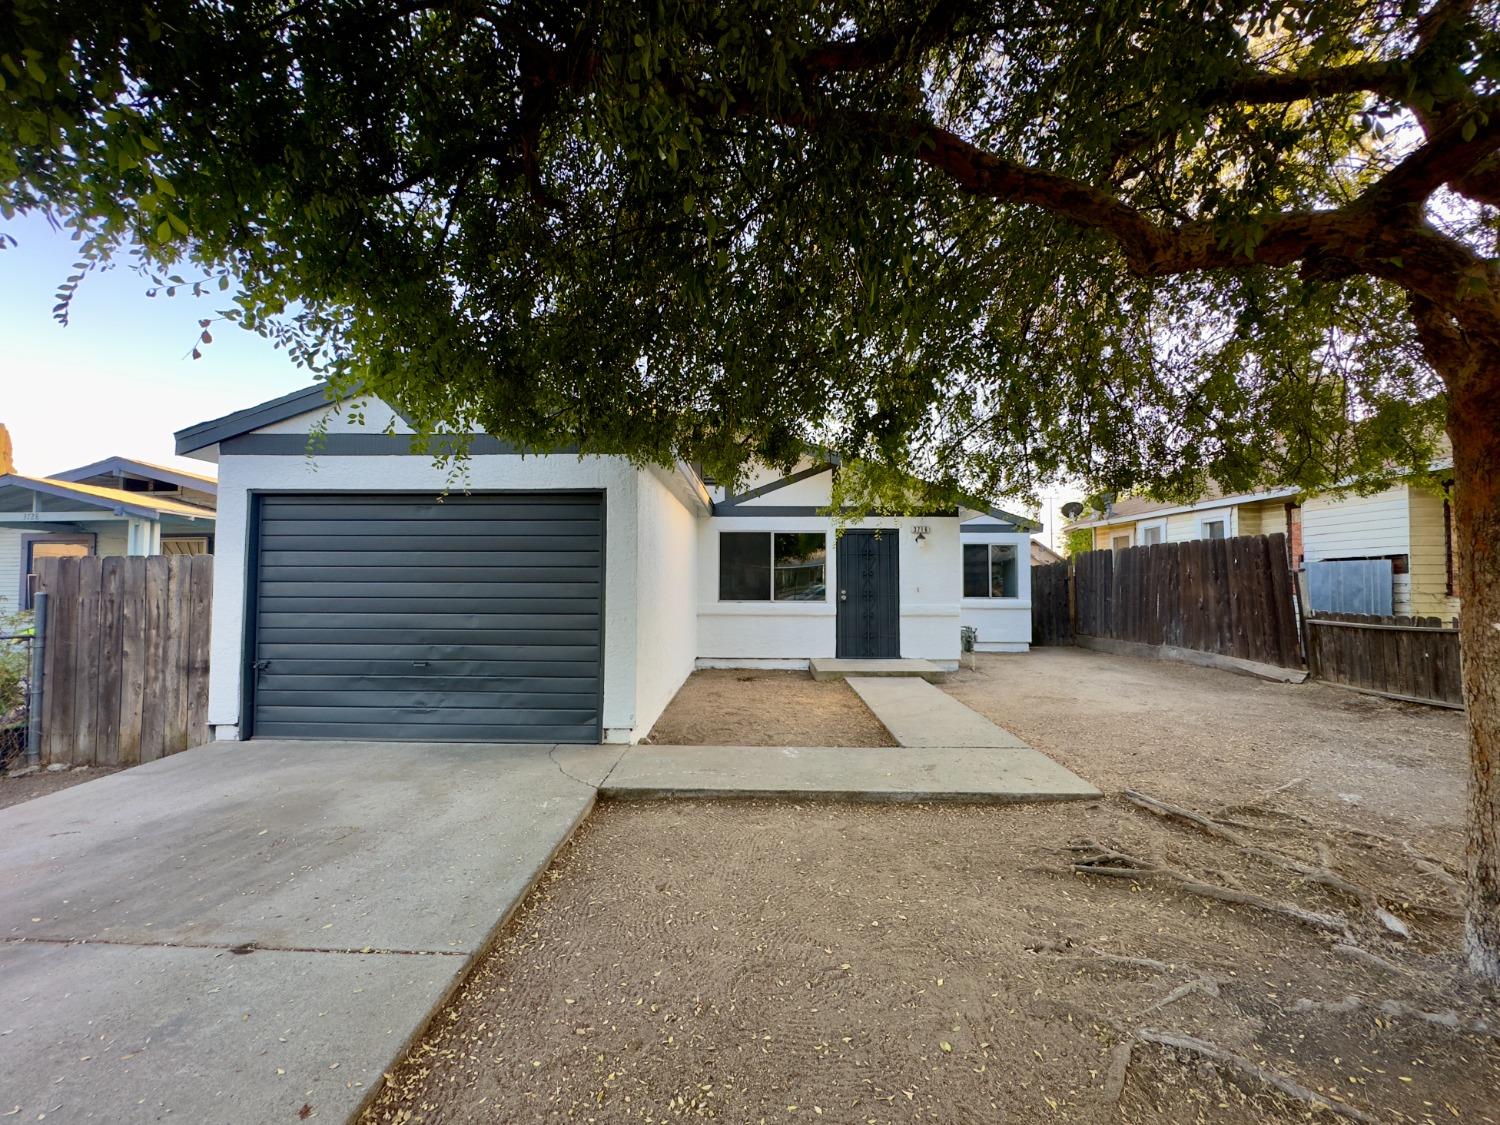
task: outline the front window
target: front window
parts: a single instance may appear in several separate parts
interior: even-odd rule
[[[1166,543],[1166,528],[1165,521],[1141,525],[1141,543],[1148,546]]]
[[[1227,539],[1228,525],[1227,517],[1220,516],[1204,519],[1201,524],[1202,532],[1202,538],[1211,539]]]
[[[1014,598],[1018,596],[1018,548],[1013,544],[965,544],[963,550],[963,596],[967,598]]]
[[[720,535],[719,570],[719,601],[825,601],[827,541],[825,533],[785,532],[725,532]]]
[[[25,564],[21,594],[21,609],[31,609],[33,596],[38,586],[40,566],[44,560],[52,559],[86,557],[92,555],[95,549],[95,540],[93,535],[74,537],[59,535],[49,535],[31,539],[27,542]]]

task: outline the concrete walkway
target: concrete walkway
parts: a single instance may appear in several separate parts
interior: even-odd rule
[[[342,1122],[354,1111],[465,972],[594,802],[594,787],[620,756],[620,748],[271,742],[202,747],[0,811],[0,1115],[19,1107],[15,1120],[227,1123],[296,1122],[304,1105],[322,1121]]]
[[[709,797],[799,798],[880,802],[938,802],[1008,803],[1086,799],[1101,796],[1096,788],[1044,755],[1023,746],[918,748],[640,746],[631,748],[601,786],[600,796],[631,799]]]
[[[847,682],[902,747],[997,747],[1026,748],[1022,741],[940,689],[921,679],[852,677]]]
[[[714,797],[814,798],[890,802],[953,801],[995,803],[1089,799],[1102,795],[1094,786],[921,678],[850,676],[847,681],[901,745],[896,747],[635,746],[627,752],[600,788],[600,797],[637,798]]]

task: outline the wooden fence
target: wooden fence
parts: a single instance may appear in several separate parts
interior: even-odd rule
[[[1074,639],[1070,589],[1071,565],[1067,560],[1054,563],[1038,565],[1031,567],[1032,589],[1032,644],[1041,646],[1073,645]]]
[[[1376,616],[1345,614],[1320,614],[1307,618],[1309,664],[1313,674],[1323,680],[1365,692],[1407,701],[1463,708],[1460,641],[1456,623],[1446,626],[1436,617]]]
[[[1081,636],[1170,649],[1181,649],[1290,668],[1303,666],[1296,605],[1284,535],[1204,540],[1084,553],[1076,558],[1074,586],[1075,632]]]
[[[42,759],[49,763],[125,766],[152,760],[206,742],[212,557],[205,556],[93,557],[44,560],[41,565],[38,587],[50,594],[45,642],[42,711]]]

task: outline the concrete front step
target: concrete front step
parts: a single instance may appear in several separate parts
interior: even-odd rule
[[[949,671],[930,661],[917,659],[849,660],[851,659],[825,658],[811,658],[809,663],[813,678],[820,681],[843,679],[851,676],[870,677],[914,677],[933,683],[945,682],[949,675]]]
[[[1095,787],[1046,756],[1025,747],[946,747],[904,748],[721,746],[636,746],[629,749],[598,789],[601,799],[742,798],[842,800],[881,803],[918,802],[1013,803],[1090,799],[1102,796]]]

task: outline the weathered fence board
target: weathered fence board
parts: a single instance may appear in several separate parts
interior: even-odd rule
[[[1289,668],[1301,668],[1302,656],[1292,582],[1284,535],[1196,541],[1084,553],[1074,558],[1073,629],[1080,635],[1166,648],[1187,649]],[[1067,564],[1033,570],[1033,622],[1053,619],[1067,603],[1055,591],[1066,587],[1063,577],[1038,584],[1039,572]]]
[[[1032,585],[1032,644],[1040,646],[1074,644],[1069,591],[1070,565],[1066,560],[1055,563],[1039,565],[1031,567]]]
[[[1392,698],[1456,708],[1463,707],[1460,642],[1456,623],[1445,626],[1438,618],[1379,615],[1317,614],[1306,618],[1310,667],[1317,678],[1359,690]]]
[[[43,560],[39,573],[40,588],[50,593],[43,702],[42,752],[44,761],[94,765],[135,765],[207,741],[207,698],[212,556],[139,557],[95,557]]]

